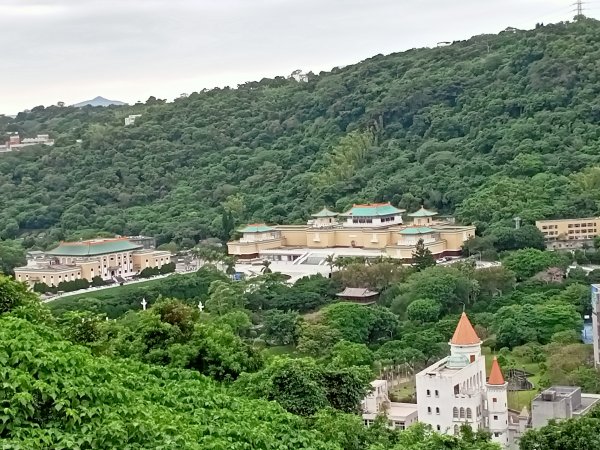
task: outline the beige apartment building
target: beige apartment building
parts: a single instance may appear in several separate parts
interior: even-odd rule
[[[536,226],[543,234],[549,248],[571,248],[581,246],[584,242],[591,241],[597,236],[600,228],[600,218],[595,217],[591,218],[561,219],[536,221]]]
[[[15,278],[31,285],[38,283],[44,283],[50,286],[57,286],[60,282],[81,279],[85,279],[89,281],[98,276],[105,280],[120,282],[137,274],[145,268],[150,267],[160,268],[164,265],[171,262],[169,252],[144,249],[142,244],[132,242],[126,238],[111,238],[109,239],[97,239],[75,242],[63,242],[57,247],[42,254],[28,260],[27,266],[15,268]]]
[[[326,208],[312,215],[312,219],[305,225],[281,225],[251,224],[239,230],[243,236],[238,240],[228,242],[228,253],[243,259],[252,259],[257,258],[281,261],[295,261],[304,256],[311,250],[338,248],[356,249],[353,254],[361,255],[360,250],[364,250],[365,256],[386,256],[397,259],[410,260],[419,240],[422,239],[425,245],[435,257],[460,256],[464,242],[475,234],[475,227],[454,225],[450,220],[436,220],[437,213],[423,208],[407,215],[412,221],[408,224],[404,224],[402,215],[405,211],[394,207],[389,203],[355,205],[345,213],[339,214]]]

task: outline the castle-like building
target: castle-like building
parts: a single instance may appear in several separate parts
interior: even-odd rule
[[[252,259],[257,258],[292,262],[301,257],[309,250],[340,248],[355,249],[352,254],[361,256],[361,249],[365,256],[386,256],[397,259],[410,260],[419,240],[423,240],[425,246],[435,257],[456,256],[461,255],[461,247],[466,240],[475,235],[475,227],[455,225],[452,219],[436,219],[437,213],[422,207],[417,211],[407,214],[412,222],[405,224],[402,216],[406,211],[395,207],[388,203],[356,204],[344,213],[340,214],[325,208],[313,215],[306,225],[281,225],[251,224],[239,230],[242,234],[241,239],[228,242],[228,253],[242,259]]]
[[[437,432],[458,435],[462,425],[470,426],[473,431],[484,430],[490,432],[492,441],[498,443],[504,450],[518,450],[521,436],[530,428],[539,428],[547,425],[550,420],[561,420],[582,417],[591,412],[600,402],[600,395],[582,392],[579,386],[552,386],[540,392],[531,402],[531,414],[526,406],[519,412],[508,408],[508,387],[497,359],[493,359],[487,377],[485,358],[481,350],[482,343],[467,316],[464,312],[450,341],[450,355],[424,369],[416,375],[416,403],[399,403],[391,401],[388,395],[390,388],[388,380],[376,380],[371,383],[373,389],[362,402],[362,417],[365,425],[370,427],[379,416],[385,417],[392,428],[403,429],[418,421],[428,424]]]
[[[525,429],[529,418],[526,412],[511,415],[508,406],[508,387],[496,358],[492,362],[490,373],[486,377],[486,363],[481,351],[481,340],[464,312],[450,341],[450,355],[424,369],[416,375],[416,385],[418,420],[431,425],[435,431],[447,434],[458,434],[461,425],[467,424],[475,431],[481,429],[488,430],[492,436],[492,440],[506,449],[518,448],[517,442],[520,435]]]

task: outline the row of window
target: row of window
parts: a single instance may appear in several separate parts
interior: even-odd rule
[[[426,394],[429,398],[431,395],[431,390],[428,389],[426,392]],[[439,391],[437,390],[433,391],[435,392],[435,397],[439,397]]]
[[[577,229],[575,230],[568,230],[568,234],[575,234],[596,233],[597,231],[597,229]]]
[[[396,421],[390,420],[389,423],[391,427],[396,429],[403,430],[406,428],[405,422],[400,421]],[[369,427],[374,424],[374,420],[370,419],[365,419],[364,421],[364,425],[368,427]]]
[[[584,223],[580,224],[576,223],[577,224],[570,224],[569,223],[568,228],[572,228],[589,227],[594,227],[597,225],[594,223]]]

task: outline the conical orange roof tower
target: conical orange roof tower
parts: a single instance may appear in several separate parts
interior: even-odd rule
[[[481,343],[481,341],[472,325],[467,316],[465,312],[463,312],[460,319],[456,329],[450,342],[451,344],[456,345],[472,345]]]
[[[494,357],[491,369],[489,378],[487,384],[492,385],[496,385],[500,386],[506,384],[500,367],[496,357]]]

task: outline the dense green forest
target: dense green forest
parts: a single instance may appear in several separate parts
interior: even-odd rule
[[[580,342],[581,315],[589,312],[589,283],[599,274],[572,269],[566,279],[545,276],[570,264],[567,256],[535,249],[521,249],[502,255],[503,265],[476,270],[473,260],[446,266],[404,266],[393,260],[361,261],[348,260],[329,278],[318,275],[304,278],[291,285],[280,274],[268,273],[243,281],[234,281],[210,264],[194,273],[170,277],[132,290],[127,286],[106,291],[101,300],[83,296],[72,302],[68,298],[51,303],[51,310],[23,284],[0,275],[0,404],[0,438],[5,449],[35,448],[163,448],[405,450],[498,450],[484,430],[473,433],[467,424],[458,436],[442,436],[421,423],[404,431],[388,428],[385,417],[366,428],[359,415],[361,401],[374,378],[409,377],[448,353],[448,342],[455,329],[461,309],[466,308],[487,353],[494,352],[504,368],[520,368],[529,371],[535,388],[509,396],[509,405],[517,410],[541,389],[553,384],[577,384],[587,392],[600,392],[600,377],[591,360],[592,347]],[[598,421],[593,414],[589,419],[529,432],[524,439],[530,449],[542,448],[555,432],[561,435],[560,448],[571,449],[582,433],[594,434]],[[335,292],[358,284],[383,291],[377,305],[370,306],[338,301]],[[396,401],[415,402],[414,380],[395,387],[389,395]],[[140,298],[148,299],[150,308],[140,311]],[[203,301],[206,310],[200,312],[196,302]]]
[[[598,214],[600,189],[600,47],[600,22],[585,18],[576,22],[539,26],[532,30],[478,36],[445,47],[413,50],[385,56],[379,55],[355,65],[316,74],[265,79],[231,88],[205,90],[168,103],[152,97],[143,105],[104,108],[36,107],[12,120],[0,120],[0,133],[19,131],[24,135],[48,131],[57,141],[53,148],[33,148],[0,156],[0,234],[3,239],[32,235],[50,230],[38,244],[46,245],[58,239],[100,232],[156,235],[160,243],[172,241],[188,245],[210,236],[227,238],[231,231],[230,212],[236,225],[247,221],[301,222],[324,204],[342,210],[353,202],[388,201],[411,210],[421,203],[478,225],[480,231],[509,222],[516,214],[528,222],[543,218]],[[125,127],[122,119],[132,113],[143,114],[133,126]]]
[[[460,436],[443,436],[420,424],[403,431],[390,429],[383,418],[370,427],[365,427],[357,414],[359,401],[368,391],[372,373],[366,362],[355,360],[353,343],[341,341],[336,348],[342,357],[324,366],[311,357],[299,358],[269,357],[252,343],[250,317],[242,302],[231,302],[225,288],[236,291],[230,282],[221,281],[215,270],[206,314],[176,299],[158,299],[148,311],[130,313],[115,321],[88,312],[67,312],[56,319],[22,283],[0,275],[0,361],[2,365],[0,372],[0,438],[3,449],[103,449],[120,448],[143,449],[233,449],[414,450],[449,448],[457,450],[499,450],[498,445],[489,443],[489,434],[465,427]],[[396,316],[388,312],[388,322]]]

